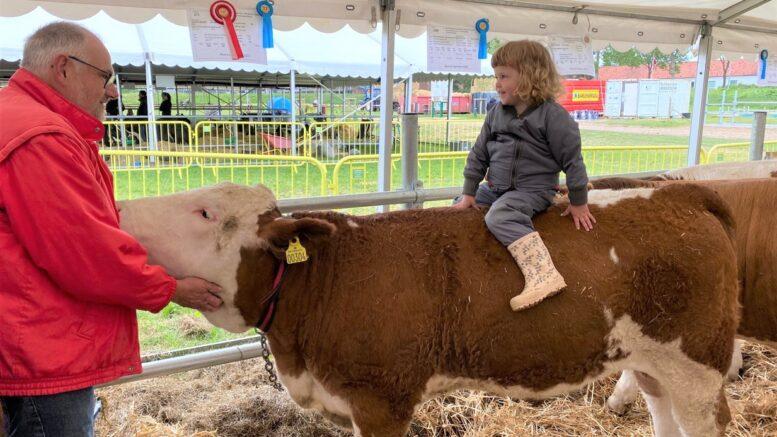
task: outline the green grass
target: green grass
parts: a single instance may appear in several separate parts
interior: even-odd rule
[[[155,314],[141,311],[137,312],[141,350],[144,355],[189,347],[244,337],[253,333],[249,332],[244,334],[233,334],[219,328],[211,326],[198,311],[180,306],[172,302],[159,313]],[[186,328],[192,324],[191,320],[197,321],[196,328]]]

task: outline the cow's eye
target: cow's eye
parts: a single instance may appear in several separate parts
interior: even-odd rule
[[[211,218],[207,210],[203,209],[201,212],[202,217],[206,219],[206,220],[210,220]]]

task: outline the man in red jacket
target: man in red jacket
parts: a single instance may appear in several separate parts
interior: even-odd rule
[[[93,434],[94,385],[141,371],[135,310],[159,311],[171,301],[203,311],[213,311],[221,305],[218,286],[199,278],[173,279],[161,267],[148,265],[146,253],[136,240],[119,228],[119,217],[114,199],[112,175],[98,152],[96,142],[102,138],[105,101],[117,97],[110,54],[96,36],[82,27],[68,23],[53,23],[38,30],[26,42],[20,68],[0,94],[0,397],[6,421],[6,431],[13,435],[81,436]]]

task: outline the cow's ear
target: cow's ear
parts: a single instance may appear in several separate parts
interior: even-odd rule
[[[266,224],[258,231],[258,237],[268,242],[270,250],[277,254],[284,252],[288,247],[289,241],[298,236],[303,243],[322,237],[330,236],[336,229],[334,225],[324,220],[309,218],[294,219],[290,218],[278,218]]]

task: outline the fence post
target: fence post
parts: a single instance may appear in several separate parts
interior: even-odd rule
[[[402,152],[401,157],[401,165],[403,188],[406,191],[413,191],[422,186],[418,178],[418,113],[404,113],[401,115],[402,139],[401,148]],[[405,209],[419,208],[423,204],[416,202],[405,203]]]
[[[749,159],[752,161],[763,159],[763,154],[766,122],[767,111],[753,111],[753,124],[751,134],[750,155]]]

